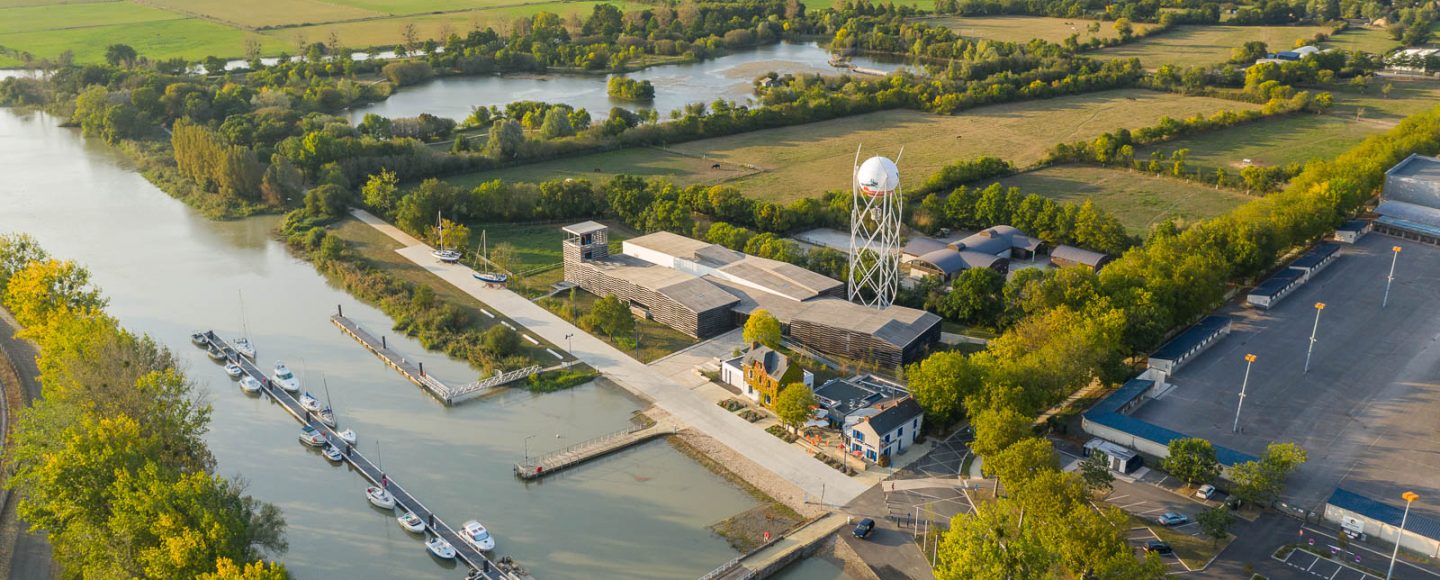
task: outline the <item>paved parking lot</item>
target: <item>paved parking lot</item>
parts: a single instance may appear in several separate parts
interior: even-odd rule
[[[1270,442],[1296,442],[1307,450],[1310,459],[1290,480],[1285,501],[1316,511],[1337,485],[1398,505],[1401,491],[1412,490],[1424,497],[1440,497],[1440,433],[1433,418],[1440,415],[1440,384],[1433,370],[1440,366],[1440,249],[1371,233],[1356,246],[1345,246],[1336,262],[1269,312],[1232,305],[1219,312],[1234,319],[1233,333],[1172,376],[1173,389],[1135,411],[1134,417],[1258,456]],[[1244,354],[1256,354],[1240,419],[1240,433],[1231,433],[1245,369]],[[1402,247],[1387,308],[1380,308],[1394,244]],[[1319,302],[1325,302],[1310,371],[1304,372],[1305,357]],[[1416,502],[1415,509],[1440,518],[1436,502]]]
[[[1325,558],[1304,550],[1292,550],[1283,561],[1289,566],[1314,576],[1331,580],[1361,580],[1378,578],[1348,564],[1347,561],[1352,562],[1355,557],[1353,553],[1342,553],[1330,558]]]
[[[1143,547],[1148,541],[1160,539],[1149,527],[1136,527],[1127,532],[1127,541],[1139,557],[1144,557]],[[1171,554],[1159,556],[1165,562],[1170,573],[1183,573],[1192,571],[1177,555]]]

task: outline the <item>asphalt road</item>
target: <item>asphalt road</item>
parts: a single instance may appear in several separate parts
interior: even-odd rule
[[[0,541],[5,542],[0,547],[0,555],[7,556],[0,559],[0,572],[5,572],[11,580],[45,580],[56,576],[50,547],[43,537],[24,532],[27,526],[16,517],[14,501],[7,501],[4,512],[0,512]],[[30,401],[42,397],[37,379],[38,369],[35,364],[35,351],[30,343],[14,338],[17,326],[10,314],[0,308],[0,351],[8,355],[15,365],[22,383],[22,397],[27,405]]]

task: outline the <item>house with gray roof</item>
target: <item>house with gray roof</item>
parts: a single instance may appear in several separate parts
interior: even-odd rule
[[[913,398],[907,397],[886,401],[873,406],[877,412],[872,415],[855,417],[853,422],[847,421],[845,432],[850,453],[870,461],[879,462],[882,458],[902,453],[910,447],[923,426],[923,410]]]

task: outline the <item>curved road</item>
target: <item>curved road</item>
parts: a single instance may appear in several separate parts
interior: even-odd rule
[[[0,573],[11,580],[46,580],[56,577],[50,546],[43,537],[26,533],[26,525],[17,518],[13,499],[7,495],[0,516]],[[32,401],[41,397],[34,346],[26,341],[14,338],[18,325],[8,312],[0,308],[0,355],[6,355],[13,362],[20,377],[22,402],[27,405]]]

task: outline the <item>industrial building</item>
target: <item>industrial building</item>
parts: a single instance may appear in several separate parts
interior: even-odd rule
[[[1400,530],[1405,507],[1384,503],[1343,488],[1336,488],[1326,502],[1323,519],[1353,534],[1362,534],[1389,544],[1395,544],[1398,538],[1400,547],[1431,558],[1440,556],[1440,521],[1418,512],[1413,512],[1405,519],[1403,535]]]
[[[1148,360],[1148,368],[1155,369],[1168,375],[1174,374],[1178,369],[1231,332],[1232,325],[1231,318],[1224,316],[1208,316],[1195,325],[1182,332],[1151,355]]]
[[[926,347],[939,339],[941,319],[935,314],[904,307],[869,308],[843,299],[847,288],[841,282],[788,263],[749,255],[668,232],[658,232],[624,241],[620,255],[610,255],[606,227],[593,221],[563,227],[567,236],[563,243],[565,279],[599,296],[614,294],[629,302],[635,312],[696,338],[709,338],[742,324],[755,309],[765,309],[778,319],[784,332],[798,344],[823,354],[896,366],[917,359]]]
[[[1379,217],[1374,221],[1373,229],[1381,233],[1429,244],[1440,245],[1440,159],[1413,154],[1386,172],[1385,183],[1380,202],[1374,211]]]
[[[1130,416],[1138,408],[1151,398],[1161,382],[1153,379],[1138,377],[1127,382],[1109,396],[1099,402],[1082,415],[1082,427],[1084,431],[1094,436],[1157,459],[1168,457],[1168,446],[1171,440],[1187,438],[1185,434]],[[1257,461],[1257,457],[1221,446],[1214,445],[1216,457],[1222,468],[1222,476],[1231,466],[1248,461]],[[1225,325],[1228,333],[1228,318]]]
[[[1322,243],[1311,249],[1295,260],[1284,269],[1277,272],[1253,289],[1247,296],[1247,303],[1252,306],[1268,309],[1275,306],[1288,295],[1311,280],[1341,256],[1339,243]]]

